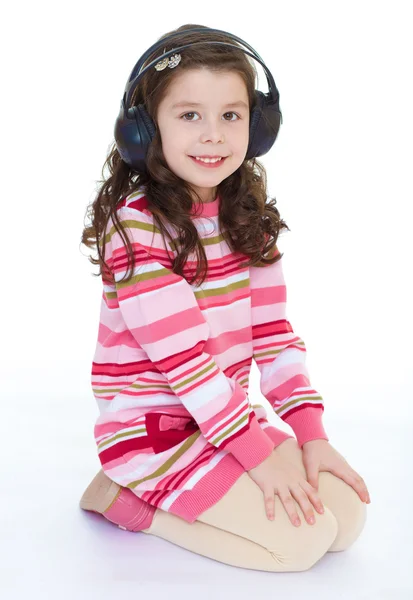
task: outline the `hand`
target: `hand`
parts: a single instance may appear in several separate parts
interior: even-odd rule
[[[324,511],[323,504],[316,491],[309,483],[298,469],[291,463],[283,458],[274,451],[264,461],[252,469],[247,472],[250,476],[260,488],[264,494],[266,513],[269,520],[273,520],[275,511],[275,499],[274,494],[278,494],[283,505],[293,525],[300,526],[301,522],[292,497],[299,503],[307,521],[310,525],[315,523],[314,514],[310,501],[321,515]]]
[[[326,440],[320,439],[316,439],[304,443],[302,449],[302,454],[304,466],[306,470],[308,482],[318,491],[318,474],[321,470],[330,472],[344,481],[354,489],[360,497],[362,501],[368,504],[371,502],[368,490],[364,481],[357,472],[353,470],[341,454],[338,453]]]

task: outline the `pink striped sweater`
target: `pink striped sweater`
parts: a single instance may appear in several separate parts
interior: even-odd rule
[[[250,369],[254,358],[260,372],[260,389],[279,417],[291,426],[300,446],[312,439],[328,439],[322,423],[323,399],[311,385],[305,364],[306,348],[286,317],[286,290],[281,260],[269,266],[239,267],[248,257],[231,251],[219,231],[218,221],[220,198],[200,206],[202,214],[191,213],[208,258],[208,277],[200,287],[187,283],[195,271],[195,254],[189,256],[183,278],[172,271],[172,261],[176,253],[155,224],[142,188],[125,198],[118,204],[117,213],[127,230],[137,260],[132,279],[127,283],[119,282],[128,266],[124,243],[110,220],[106,230],[106,260],[115,280],[112,284],[104,276],[98,337],[92,368],[92,388],[100,412],[94,430],[99,459],[108,477],[150,504],[191,522],[220,499],[243,473],[261,463],[278,444],[292,436],[269,424],[264,406],[251,403],[248,393]]]

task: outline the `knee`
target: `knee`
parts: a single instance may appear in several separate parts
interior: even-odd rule
[[[302,518],[302,524],[298,527],[291,526],[288,536],[286,536],[285,543],[280,546],[280,540],[273,544],[277,546],[277,552],[269,548],[274,560],[278,564],[277,571],[305,571],[311,568],[329,549],[336,538],[338,531],[338,524],[335,517],[328,507],[325,507],[325,512],[321,515],[316,512],[315,517],[316,521],[314,525],[310,525]]]
[[[359,499],[354,504],[350,505],[347,511],[346,519],[337,519],[338,523],[338,532],[337,536],[329,550],[333,552],[343,551],[349,548],[359,537],[364,527],[367,516],[367,512],[366,505]]]
[[[342,480],[327,472],[320,472],[319,486],[320,496],[335,516],[338,524],[338,532],[336,538],[330,548],[329,551],[342,551],[348,549],[359,537],[364,527],[367,516],[367,507],[353,488]]]

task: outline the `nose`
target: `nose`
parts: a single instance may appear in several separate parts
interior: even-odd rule
[[[209,120],[205,120],[204,128],[201,134],[201,142],[204,143],[208,142],[217,143],[224,143],[224,134],[222,130],[223,122],[220,123],[213,119]]]

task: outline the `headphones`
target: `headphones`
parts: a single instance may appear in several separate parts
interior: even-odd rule
[[[152,45],[141,57],[135,65],[128,79],[121,102],[120,111],[115,124],[114,135],[118,151],[122,159],[135,171],[143,173],[146,169],[146,157],[148,148],[156,132],[156,125],[146,110],[144,105],[130,106],[130,101],[139,82],[145,72],[161,60],[185,48],[199,44],[218,44],[224,46],[229,46],[240,50],[260,63],[265,72],[269,90],[267,94],[255,89],[256,104],[250,114],[249,135],[249,142],[245,159],[251,159],[266,154],[272,147],[277,137],[282,117],[279,105],[279,93],[271,73],[257,52],[243,40],[228,32],[210,28],[193,28],[173,33]],[[164,53],[152,61],[142,70],[142,66],[150,54],[155,50],[166,45],[170,39],[183,34],[198,32],[223,33],[247,47],[250,52],[236,45],[218,41],[212,41],[194,42],[180,46]]]

